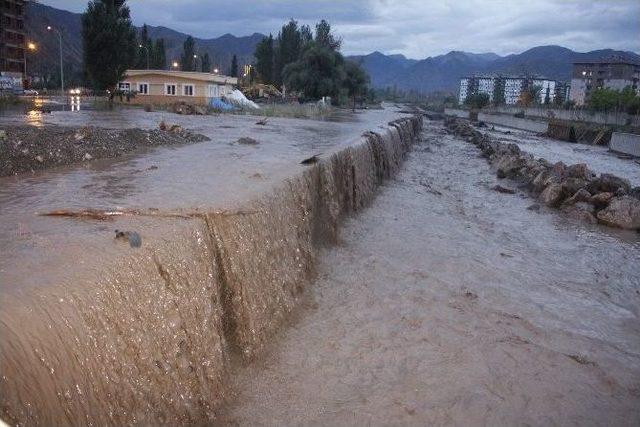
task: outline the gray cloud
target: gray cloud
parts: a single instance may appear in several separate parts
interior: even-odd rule
[[[129,0],[135,24],[161,25],[202,38],[216,37],[226,33],[246,35],[256,32],[275,33],[286,20],[293,18],[310,25],[323,18],[328,20],[344,40],[343,49],[348,54],[368,53],[377,50],[387,53],[401,53],[414,58],[422,58],[457,50],[476,52],[494,52],[502,55],[520,52],[537,45],[557,44],[579,51],[609,48],[640,52],[640,2],[635,0],[341,0],[298,1],[294,0]],[[41,0],[44,4],[81,13],[87,3],[78,0]]]

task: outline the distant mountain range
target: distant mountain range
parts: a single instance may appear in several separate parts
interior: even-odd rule
[[[605,59],[616,56],[640,62],[640,55],[630,52],[607,49],[581,53],[559,46],[539,46],[518,54],[500,56],[494,53],[483,53],[479,54],[457,51],[420,60],[409,59],[402,55],[387,55],[377,52],[366,55],[351,56],[347,59],[361,63],[371,77],[373,86],[378,88],[395,86],[399,89],[427,93],[439,91],[456,93],[459,83],[459,79],[466,75],[477,73],[534,74],[562,81],[569,81],[573,62]],[[46,30],[47,25],[54,25],[62,31],[65,60],[70,68],[80,71],[82,58],[81,15],[29,1],[27,12],[27,28],[32,39],[41,46],[33,59],[37,68],[52,69],[58,66],[58,39]],[[264,36],[258,32],[249,36],[239,37],[228,34],[212,39],[194,38],[198,54],[209,53],[213,64],[225,72],[229,69],[232,55],[237,55],[240,64],[252,63],[255,46]],[[149,36],[154,39],[164,37],[167,50],[167,61],[179,60],[186,34],[161,26],[148,26]]]
[[[58,9],[35,2],[29,2],[26,19],[30,39],[36,42],[39,47],[38,58],[34,58],[34,62],[38,62],[39,68],[57,69],[59,62],[57,37],[46,30],[47,25],[53,25],[61,31],[63,39],[63,48],[64,56],[69,68],[80,71],[82,59],[81,14]],[[212,39],[202,39],[194,37],[198,55],[209,54],[212,64],[224,72],[228,72],[233,54],[237,55],[239,64],[252,63],[256,44],[265,36],[255,33],[249,36],[239,37],[228,34]],[[153,39],[164,38],[165,42],[167,63],[180,59],[184,41],[188,35],[162,26],[148,26],[149,36]]]
[[[417,61],[408,59],[401,55],[387,55],[377,52],[362,56],[351,56],[350,59],[360,63],[368,72],[375,87],[395,87],[405,90],[413,90],[425,93],[438,91],[457,92],[460,78],[474,73],[533,74],[561,81],[569,81],[573,62],[606,59],[614,56],[640,62],[640,55],[630,52],[607,49],[581,53],[559,46],[538,46],[519,54],[514,54],[502,57],[494,53],[485,53],[479,54],[457,51]]]

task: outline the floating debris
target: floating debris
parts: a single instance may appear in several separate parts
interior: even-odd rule
[[[141,243],[142,241],[141,237],[137,232],[133,231],[122,231],[115,229],[115,235],[116,233],[115,239],[119,239],[123,240],[126,239],[129,243],[131,247],[141,247]]]
[[[258,141],[252,138],[248,137],[242,137],[235,141],[239,144],[246,145],[258,145],[259,143]]]
[[[314,164],[318,162],[320,153],[312,156],[301,161],[300,164],[307,165],[309,165]]]
[[[257,125],[261,125],[263,126],[267,124],[268,120],[268,118],[263,118],[265,119],[262,119],[255,123]]]
[[[516,192],[515,190],[499,185],[494,185],[496,186],[492,187],[493,190],[501,193],[510,194],[515,194]]]

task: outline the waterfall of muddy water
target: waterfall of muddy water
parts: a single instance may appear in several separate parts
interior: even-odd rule
[[[194,117],[128,112],[120,119],[154,126],[162,118],[211,137],[212,141],[180,147],[167,147],[124,158],[0,179],[0,360],[0,417],[13,425],[119,425],[200,424],[215,420],[217,408],[227,391],[229,360],[247,359],[259,352],[297,302],[314,274],[317,248],[336,240],[337,226],[345,215],[368,203],[379,184],[395,172],[422,124],[421,119],[384,110],[349,116],[336,123],[271,118],[266,127],[254,126],[255,118],[238,116]],[[39,211],[100,208],[139,212],[104,221],[38,216]],[[93,112],[51,114],[50,123],[85,124],[94,119]],[[142,247],[136,249],[115,238],[114,229],[136,231],[142,238]],[[299,165],[300,160],[322,151],[321,161],[310,166]],[[245,146],[232,143],[244,135],[258,140],[258,146]],[[104,126],[119,126],[119,118],[107,114]]]
[[[234,371],[235,403],[221,410],[220,421],[234,425],[640,425],[640,238],[637,233],[577,222],[544,208],[538,212],[527,210],[532,200],[523,194],[503,194],[490,189],[499,181],[476,147],[445,132],[441,123],[426,122],[422,140],[414,146],[396,177],[386,183],[369,208],[341,225],[340,246],[324,249],[318,258],[317,277],[309,299],[291,327],[282,330],[261,361]]]

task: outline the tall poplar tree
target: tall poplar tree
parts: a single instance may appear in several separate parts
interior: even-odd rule
[[[194,58],[195,52],[195,42],[192,36],[188,36],[183,44],[183,51],[181,59],[181,71],[195,71],[195,62]]]
[[[126,70],[134,64],[136,59],[136,32],[130,18],[130,11],[125,0],[93,0],[88,3],[87,9],[82,16],[83,61],[86,73],[95,88],[113,90],[122,79]]]
[[[238,75],[238,65],[237,56],[234,54],[232,58],[230,73],[230,76],[233,77],[237,77]]]

